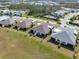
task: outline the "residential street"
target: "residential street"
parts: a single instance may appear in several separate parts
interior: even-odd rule
[[[79,30],[79,28],[76,26],[73,27],[73,26],[66,24],[70,21],[70,17],[71,19],[74,15],[75,16],[79,15],[79,11],[78,13],[71,13],[65,16],[63,17],[65,18],[60,18],[61,22],[61,25],[59,26],[63,27],[66,26],[73,29]]]

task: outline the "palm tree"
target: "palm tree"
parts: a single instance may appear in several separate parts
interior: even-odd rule
[[[59,48],[61,48],[61,44],[59,42],[58,47]]]
[[[58,48],[61,48],[61,44],[59,40]]]
[[[12,15],[13,16],[11,12],[10,13],[9,15],[12,19]]]
[[[52,30],[50,29],[49,35],[52,34]]]
[[[73,58],[76,59],[77,59],[77,51],[74,51]]]
[[[76,40],[77,38],[76,42],[78,45],[79,41],[78,43],[79,39],[79,34],[77,34],[77,36]]]

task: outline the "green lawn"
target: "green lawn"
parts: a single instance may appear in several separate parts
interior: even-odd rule
[[[71,57],[67,56],[64,55],[55,51],[50,47],[46,45],[45,44],[38,41],[34,38],[29,36],[27,36],[29,35],[23,32],[19,31],[18,31],[11,29],[4,28],[0,28],[0,59],[73,59]]]
[[[77,52],[77,59],[79,59],[79,35],[78,33],[77,38],[78,44],[76,48],[75,47],[75,51]],[[79,31],[78,30],[78,32],[79,32]]]

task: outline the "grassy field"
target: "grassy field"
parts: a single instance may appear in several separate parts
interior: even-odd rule
[[[78,44],[76,48],[75,47],[75,51],[77,52],[77,59],[79,59],[79,34],[77,35],[78,37],[77,38]],[[78,30],[78,32],[79,32],[79,31]]]
[[[73,59],[71,57],[67,56],[64,55],[55,51],[50,47],[44,44],[39,41],[38,41],[34,38],[27,35],[29,34],[22,32],[11,29],[4,28],[0,28],[0,59]]]

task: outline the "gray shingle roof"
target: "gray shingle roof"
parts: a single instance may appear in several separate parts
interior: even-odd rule
[[[10,19],[10,17],[8,16],[0,16],[0,21]]]
[[[32,24],[32,20],[26,20],[24,21],[23,21],[16,25],[20,28],[27,28],[31,26]]]
[[[43,33],[44,34],[48,34],[50,30],[48,26],[49,25],[53,26],[53,25],[45,23],[43,24],[42,24],[38,26],[33,27],[32,30]]]
[[[72,42],[74,46],[76,43],[76,37],[73,32],[70,32],[72,31],[65,29],[67,30],[62,29],[65,30],[57,33],[54,33],[52,34],[53,38],[58,39],[64,40],[67,41]]]

